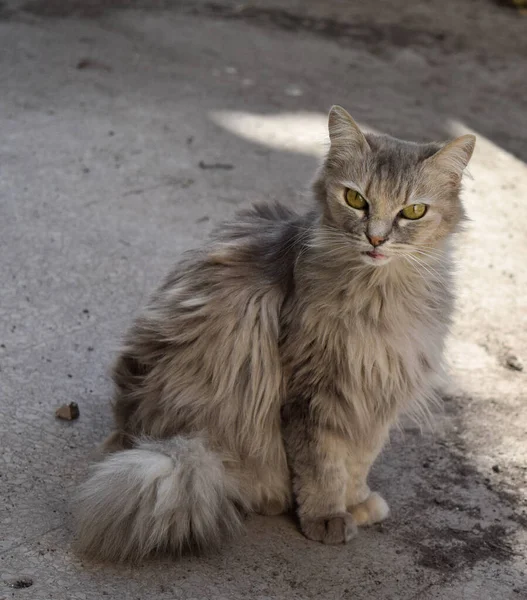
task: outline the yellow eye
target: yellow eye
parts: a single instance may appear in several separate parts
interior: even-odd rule
[[[360,210],[363,210],[367,208],[367,201],[363,198],[361,194],[356,191],[351,189],[347,189],[345,197],[347,204],[353,208]]]
[[[426,213],[428,208],[426,204],[414,204],[404,208],[401,212],[401,214],[404,218],[412,220],[416,220],[422,218]]]

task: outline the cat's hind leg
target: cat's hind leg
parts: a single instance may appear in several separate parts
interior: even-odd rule
[[[285,513],[291,508],[292,501],[291,478],[281,436],[277,435],[269,449],[265,458],[254,458],[232,462],[226,462],[225,466],[230,476],[236,480],[241,493],[245,500],[246,506],[250,507],[250,511],[260,515],[275,516]]]

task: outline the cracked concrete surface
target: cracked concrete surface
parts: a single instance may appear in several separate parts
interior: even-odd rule
[[[526,372],[514,369],[527,360],[527,133],[526,22],[518,13],[485,1],[403,2],[377,4],[279,0],[205,2],[65,0],[0,1],[0,468],[0,598],[46,599],[263,599],[498,600],[527,598],[527,547]],[[254,200],[279,199],[300,208],[325,141],[324,116],[331,103],[342,103],[363,125],[409,139],[442,139],[469,130],[479,137],[464,196],[472,224],[459,242],[459,303],[449,347],[452,380],[434,431],[421,432],[410,423],[397,430],[371,475],[374,483],[392,505],[392,518],[381,526],[365,530],[346,547],[326,547],[304,540],[290,518],[250,518],[244,535],[217,555],[154,560],[137,568],[104,566],[83,561],[72,553],[68,503],[95,446],[111,428],[107,368],[122,333],[149,292],[183,250],[198,245],[214,225]],[[55,420],[54,408],[69,401],[79,402],[81,419],[70,423]]]

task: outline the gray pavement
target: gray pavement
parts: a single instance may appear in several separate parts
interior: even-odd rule
[[[489,1],[358,3],[301,1],[206,2],[60,0],[22,2],[7,0],[0,9],[0,599],[205,599],[502,600],[527,598],[527,436],[527,225],[527,97],[525,17]],[[200,244],[213,226],[255,200],[278,199],[301,208],[325,142],[325,114],[332,103],[342,104],[365,126],[410,139],[443,139],[469,130],[479,137],[464,196],[472,222],[459,243],[459,303],[448,351],[453,376],[433,432],[405,422],[375,467],[372,480],[393,507],[389,522],[364,531],[346,547],[324,547],[303,538],[290,518],[249,518],[244,535],[215,556],[157,559],[135,568],[89,563],[72,554],[69,500],[95,446],[111,430],[109,365],[122,333],[150,291],[183,250]],[[79,403],[81,418],[68,424],[54,418],[55,407],[71,401]],[[526,365],[522,372],[512,368],[515,356]]]

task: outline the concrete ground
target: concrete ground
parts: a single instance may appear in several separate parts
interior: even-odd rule
[[[518,370],[527,358],[527,134],[526,17],[488,0],[353,2],[301,0],[190,2],[103,0],[9,0],[0,5],[0,599],[219,599],[498,600],[527,598],[526,369]],[[93,448],[111,429],[107,368],[123,331],[154,286],[183,250],[198,245],[216,223],[253,201],[274,198],[301,207],[325,140],[325,114],[332,103],[342,103],[365,126],[415,140],[444,139],[470,130],[479,137],[464,196],[472,224],[459,243],[459,305],[448,351],[453,377],[434,431],[423,432],[409,423],[394,433],[371,478],[391,504],[393,515],[384,525],[365,530],[346,547],[326,547],[304,539],[290,518],[250,518],[244,535],[217,555],[176,560],[157,559],[136,568],[107,566],[84,561],[72,554],[68,504]],[[72,400],[80,404],[80,418],[70,423],[55,419],[55,407]]]

